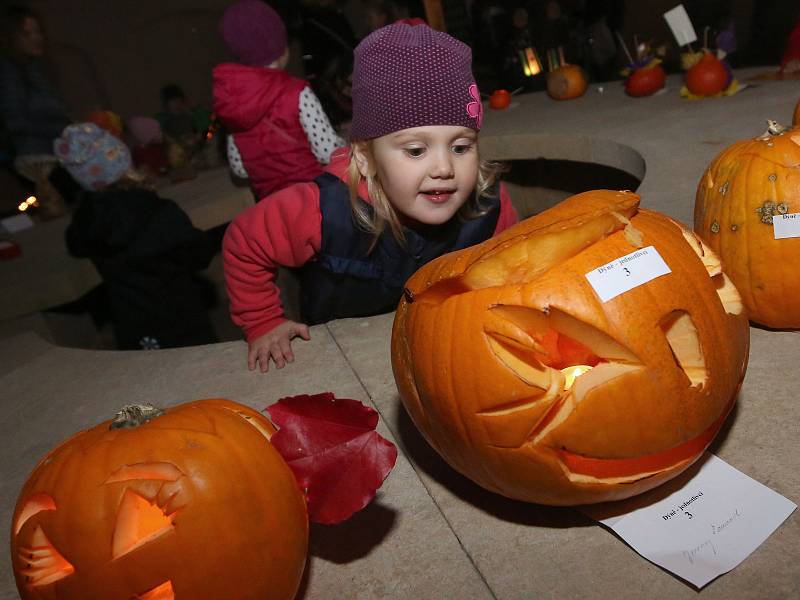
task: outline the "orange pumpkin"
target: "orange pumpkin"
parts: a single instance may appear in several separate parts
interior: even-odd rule
[[[585,92],[588,85],[586,76],[582,68],[576,65],[567,64],[552,71],[547,75],[547,91],[550,97],[559,100],[573,99],[582,96]]]
[[[489,104],[490,108],[499,110],[507,108],[511,102],[511,95],[506,89],[498,89],[492,93],[489,99]]]
[[[712,253],[693,232],[661,214],[638,208],[637,194],[602,190],[579,194],[477,246],[444,256],[422,267],[409,281],[395,317],[392,340],[393,370],[403,404],[422,434],[450,465],[485,488],[511,498],[553,505],[570,505],[621,499],[650,489],[686,470],[711,442],[731,408],[745,371],[749,344],[749,328],[739,296]],[[584,275],[643,247],[654,246],[672,271],[602,303]]]
[[[71,437],[41,459],[21,491],[12,520],[11,553],[17,586],[22,599],[57,598],[61,600],[100,598],[111,600],[236,599],[294,598],[306,560],[308,523],[304,498],[289,467],[268,441],[275,428],[257,411],[228,400],[200,400],[162,411],[145,409],[145,423],[126,417],[138,410],[127,409],[114,422],[106,422]]]
[[[655,65],[642,67],[635,70],[627,78],[625,84],[625,90],[627,94],[633,97],[642,97],[651,95],[663,88],[666,80],[666,73],[659,63]]]
[[[720,256],[729,275],[741,293],[751,320],[772,328],[799,328],[800,323],[800,274],[794,262],[800,254],[800,238],[775,239],[773,217],[800,212],[800,174],[796,171],[800,160],[800,131],[786,129],[771,121],[767,133],[754,139],[736,142],[717,156],[707,168],[698,185],[694,213],[694,229]]]
[[[793,113],[792,126],[797,128],[800,124],[800,101],[798,101],[796,105]]]
[[[688,70],[685,77],[687,89],[693,94],[697,96],[713,96],[725,90],[729,83],[730,75],[721,61],[712,52],[706,52],[702,58],[693,66]]]

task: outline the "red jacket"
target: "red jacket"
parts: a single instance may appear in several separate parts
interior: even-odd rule
[[[313,154],[306,134],[299,121],[299,96],[308,83],[287,74],[284,70],[265,67],[254,67],[230,63],[215,66],[213,73],[214,111],[227,130],[232,134],[257,197],[262,198],[290,184],[312,180],[322,173],[322,167]]]
[[[282,190],[238,215],[226,231],[223,246],[223,258],[232,321],[244,330],[249,343],[286,320],[275,281],[278,266],[300,267],[314,258],[321,246],[321,214],[319,204],[319,187],[313,182],[305,182]],[[505,187],[501,183],[500,212],[494,235],[516,223],[518,218]],[[325,169],[346,182],[349,159],[347,149],[335,151],[329,166]],[[359,196],[368,200],[366,185],[362,183]]]

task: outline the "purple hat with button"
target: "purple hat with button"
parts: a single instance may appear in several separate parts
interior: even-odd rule
[[[413,25],[400,22],[375,30],[355,48],[352,92],[353,117],[350,134],[352,140],[371,139],[411,127],[441,125],[463,126],[477,131],[481,128],[482,110],[480,95],[471,70],[472,52],[467,45],[445,33],[432,29],[425,24]]]
[[[60,137],[53,141],[54,152],[60,162],[77,182],[86,190],[99,190],[119,180],[131,167],[131,156],[128,147],[120,140],[107,131],[92,123],[81,123],[67,126]]]

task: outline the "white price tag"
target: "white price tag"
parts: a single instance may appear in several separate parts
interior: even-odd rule
[[[663,275],[670,273],[670,269],[653,245],[635,251],[599,267],[585,274],[590,284],[602,301],[606,302],[621,294]]]
[[[697,35],[686,11],[683,5],[680,4],[668,11],[663,15],[669,26],[679,46],[683,46],[697,40]]]
[[[800,237],[800,213],[790,213],[792,214],[775,215],[772,217],[773,225],[774,239],[780,239]]]
[[[699,588],[737,566],[771,535],[796,508],[796,504],[737,470],[711,453],[701,458],[702,466],[694,472],[687,473],[645,494],[621,502],[585,507],[584,512],[615,532],[642,556],[679,576]]]

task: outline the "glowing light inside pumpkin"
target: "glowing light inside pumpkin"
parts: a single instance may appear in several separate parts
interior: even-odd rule
[[[25,583],[30,586],[35,587],[47,585],[62,579],[73,573],[75,569],[55,548],[45,534],[41,526],[37,525],[33,533],[30,547],[20,546],[18,557],[25,567],[19,571],[25,578]]]
[[[161,536],[172,530],[175,513],[167,515],[161,507],[127,488],[120,505],[112,542],[112,558],[116,559]]]
[[[576,379],[581,375],[592,369],[592,366],[584,365],[574,365],[561,369],[561,372],[565,375],[564,390],[569,390],[573,385]]]
[[[139,600],[174,600],[175,596],[171,581],[167,581],[144,594],[139,596]]]

